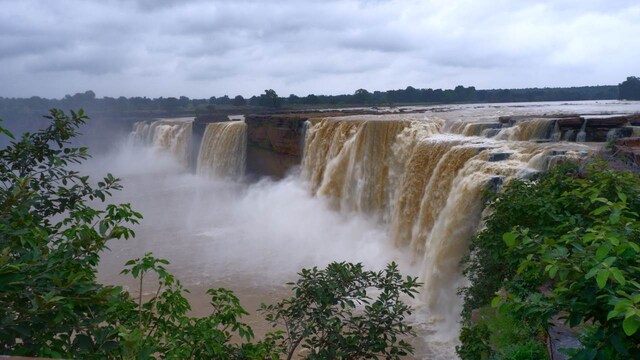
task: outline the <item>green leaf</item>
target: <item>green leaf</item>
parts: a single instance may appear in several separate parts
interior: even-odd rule
[[[606,205],[603,205],[591,212],[592,215],[599,215],[605,212],[606,211],[610,210],[610,206]]]
[[[628,202],[627,201],[627,195],[622,192],[618,192],[617,194],[620,200],[624,203]]]
[[[626,283],[626,281],[622,273],[619,269],[614,267],[610,269],[611,273],[616,281],[622,285],[623,287]]]
[[[518,236],[518,234],[512,232],[508,232],[508,233],[503,234],[503,240],[508,247],[511,248],[515,246],[515,243]]]
[[[601,245],[600,245],[596,251],[596,252],[595,256],[598,261],[601,261],[602,260],[609,254],[610,248],[609,244],[603,244]]]
[[[611,320],[611,319],[616,317],[620,314],[619,312],[615,310],[611,310],[608,314],[607,317],[607,321]]]
[[[616,207],[610,215],[609,217],[610,223],[614,225],[618,223],[620,219],[621,211],[621,209]]]
[[[609,271],[604,269],[602,269],[598,271],[596,279],[597,284],[600,289],[604,288],[607,282],[609,275]]]
[[[632,315],[634,316],[627,317],[623,322],[623,329],[626,335],[631,336],[635,334],[640,326],[640,318],[636,315]]]

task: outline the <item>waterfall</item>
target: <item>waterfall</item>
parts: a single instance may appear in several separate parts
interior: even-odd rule
[[[519,123],[512,128],[501,130],[503,140],[482,138],[477,136],[490,127],[484,124],[449,126],[450,133],[444,133],[444,122],[436,118],[413,118],[406,116],[355,116],[314,120],[307,129],[301,177],[308,182],[311,194],[327,198],[330,204],[340,211],[369,213],[387,223],[391,240],[398,246],[411,248],[417,260],[423,264],[421,280],[425,284],[423,297],[430,310],[456,323],[461,303],[456,293],[458,286],[465,284],[459,268],[460,260],[467,250],[469,239],[481,225],[484,204],[482,195],[484,190],[548,167],[550,163],[569,157],[580,157],[582,145],[563,143],[538,143],[521,141],[532,139],[555,139],[559,133],[557,122],[543,119]]]
[[[503,124],[492,122],[457,122],[452,124],[449,130],[449,132],[466,136],[483,136],[488,137],[489,134],[495,135],[495,133],[499,132]]]
[[[184,165],[189,164],[190,149],[192,130],[192,119],[177,119],[173,120],[165,120],[147,121],[135,122],[134,129],[130,136],[135,143],[154,147],[162,151],[170,152],[178,161]]]
[[[306,136],[307,132],[311,125],[311,122],[307,120],[303,122],[302,131],[302,135],[300,139],[300,147],[302,150],[303,154],[302,154],[304,158],[304,153]]]
[[[406,129],[415,134],[417,130],[408,129],[413,121],[396,119],[392,117],[369,117],[363,116],[355,119],[345,118],[332,118],[315,122],[307,132],[302,169],[303,177],[309,182],[313,194],[328,197],[335,208],[343,210],[370,213],[378,213],[386,218],[393,200],[391,194],[403,171],[396,168],[398,163],[396,158],[408,150],[403,147],[399,149],[394,148],[398,136]],[[442,122],[429,122],[418,131],[435,133],[442,127]]]
[[[530,120],[517,122],[511,127],[502,130],[493,138],[501,140],[518,141],[543,140],[559,140],[560,133],[558,127],[557,120],[553,119],[541,118]]]
[[[588,120],[586,119],[585,119],[582,124],[580,129],[576,137],[576,142],[585,142],[586,140],[586,128]]]
[[[246,163],[246,155],[247,125],[242,121],[210,123],[206,127],[200,148],[196,172],[198,174],[210,177],[221,177],[237,179],[244,175]]]

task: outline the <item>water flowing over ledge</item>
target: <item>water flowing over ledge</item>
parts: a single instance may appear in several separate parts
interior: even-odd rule
[[[232,122],[221,122],[208,124],[203,137],[198,156],[196,171],[197,174],[213,178],[218,177],[224,177],[234,179],[239,179],[244,175],[246,160],[246,151],[247,125],[242,121],[234,121]]]

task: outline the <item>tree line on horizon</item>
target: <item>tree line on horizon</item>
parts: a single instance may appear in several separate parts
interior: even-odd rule
[[[452,89],[420,89],[409,86],[404,89],[371,92],[365,89],[358,89],[353,94],[333,95],[314,95],[300,96],[292,94],[287,97],[281,97],[272,89],[267,90],[261,95],[248,98],[238,95],[232,98],[228,95],[198,99],[192,99],[186,96],[150,98],[146,97],[99,97],[91,90],[57,99],[49,99],[36,96],[25,98],[14,98],[0,97],[0,118],[18,118],[28,117],[45,112],[51,108],[73,109],[82,108],[96,115],[122,115],[122,114],[155,116],[160,115],[189,115],[213,112],[219,109],[229,109],[246,107],[265,108],[341,107],[348,106],[394,106],[414,104],[434,104],[467,103],[567,101],[588,100],[612,100],[617,99],[640,100],[640,78],[631,76],[617,86],[613,85],[552,88],[498,89],[479,90],[472,86],[467,87],[460,85]]]

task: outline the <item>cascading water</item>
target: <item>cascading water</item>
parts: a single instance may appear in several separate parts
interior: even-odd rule
[[[302,169],[304,179],[309,180],[312,193],[329,197],[335,207],[342,210],[370,213],[382,211],[381,216],[388,218],[392,198],[391,193],[403,172],[397,165],[404,166],[403,162],[398,163],[397,158],[403,155],[406,149],[393,149],[399,134],[412,125],[412,121],[389,118],[381,120],[377,117],[361,117],[357,119],[344,120],[340,118],[326,119],[315,122],[307,132]],[[422,132],[437,133],[442,125],[441,121],[422,124]]]
[[[185,119],[146,121],[136,122],[131,137],[133,141],[140,144],[154,147],[170,153],[183,165],[187,165],[189,161],[192,132],[192,118]]]
[[[519,141],[542,140],[559,140],[559,134],[557,121],[553,119],[542,118],[517,122],[511,127],[502,130],[493,138],[500,140]]]
[[[242,121],[232,121],[228,122],[211,123],[207,125],[200,148],[198,157],[196,173],[202,175],[209,177],[221,177],[237,179],[244,175],[246,160],[247,125]]]
[[[583,122],[581,127],[576,137],[576,142],[585,142],[586,140],[586,128],[588,120],[589,119],[585,119]]]
[[[448,320],[448,327],[457,328],[460,302],[456,294],[457,288],[465,283],[459,268],[460,259],[467,250],[469,237],[480,227],[483,209],[482,192],[486,189],[534,171],[543,170],[549,165],[549,157],[557,156],[547,148],[571,147],[561,152],[562,157],[578,156],[576,150],[580,145],[543,144],[515,142],[504,140],[557,139],[557,122],[542,119],[519,123],[511,128],[502,130],[498,140],[478,137],[484,130],[495,127],[484,124],[451,126],[449,131],[471,135],[443,134],[443,121],[436,118],[413,118],[406,116],[355,116],[343,118],[331,118],[313,121],[307,131],[301,175],[309,184],[312,194],[327,197],[334,207],[343,211],[363,212],[379,216],[388,224],[391,240],[398,246],[412,248],[417,261],[422,261],[422,278],[424,284],[424,300],[433,315]]]

